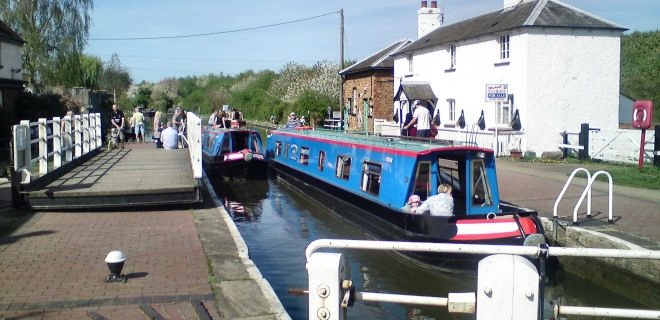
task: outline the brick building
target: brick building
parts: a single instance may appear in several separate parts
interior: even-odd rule
[[[393,75],[393,59],[389,56],[412,41],[406,39],[396,42],[374,54],[340,71],[343,82],[343,86],[345,101],[344,115],[345,127],[346,131],[374,132],[374,119],[383,119],[392,120],[392,105],[394,88]]]

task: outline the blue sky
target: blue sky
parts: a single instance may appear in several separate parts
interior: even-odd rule
[[[267,69],[278,71],[286,63],[292,61],[309,65],[322,60],[339,61],[339,13],[300,22],[262,29],[200,37],[155,40],[113,41],[93,40],[103,38],[124,38],[170,36],[208,33],[247,28],[279,23],[331,13],[343,8],[345,20],[345,58],[359,60],[398,40],[417,38],[417,13],[421,0],[321,0],[313,1],[291,0],[189,0],[114,0],[95,2],[92,17],[93,21],[86,52],[107,61],[113,53],[117,53],[123,65],[127,67],[135,83],[145,81],[156,82],[168,77],[181,77],[213,73],[236,74],[249,69],[257,71]],[[634,31],[648,31],[660,29],[660,0],[564,0],[563,2]],[[439,6],[444,5],[445,25],[502,8],[503,0],[438,0]]]

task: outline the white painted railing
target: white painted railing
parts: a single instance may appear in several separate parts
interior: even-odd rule
[[[548,247],[480,245],[381,241],[331,239],[320,239],[312,242],[306,249],[309,284],[307,292],[309,296],[309,319],[342,320],[347,317],[347,306],[352,306],[354,301],[375,301],[448,307],[449,312],[475,314],[477,320],[493,319],[493,317],[517,320],[528,319],[543,319],[543,281],[539,281],[543,275],[538,273],[535,266],[521,255],[542,258],[552,256],[651,259],[660,260],[660,250],[634,250]],[[356,292],[351,280],[348,280],[342,253],[315,252],[324,248],[430,252],[476,254],[491,254],[479,262],[477,292],[459,293],[449,293],[447,298],[384,293]],[[660,311],[652,310],[582,307],[556,305],[554,311],[556,319],[558,315],[574,315],[605,316],[644,319],[660,319]]]
[[[605,171],[598,171],[592,176],[589,171],[584,168],[576,168],[570,175],[555,202],[553,209],[553,219],[558,218],[558,206],[564,195],[568,187],[571,183],[573,179],[578,172],[585,172],[587,176],[587,184],[573,210],[573,218],[572,223],[577,226],[578,222],[578,210],[585,198],[587,198],[587,213],[586,211],[587,218],[591,218],[592,214],[592,186],[598,175],[605,174],[608,178],[608,222],[613,223],[612,203],[613,199],[613,184],[611,175]]]
[[[50,120],[41,117],[36,123],[25,120],[21,121],[19,125],[12,126],[12,158],[14,170],[21,175],[20,182],[26,184],[41,176],[58,169],[64,164],[82,156],[102,146],[101,135],[101,122],[99,113],[90,114],[76,115],[72,118],[68,116],[63,118],[55,117]],[[33,158],[33,153],[37,156]]]
[[[202,163],[201,140],[201,135],[202,121],[200,117],[191,112],[187,112],[186,115],[187,120],[186,129],[186,135],[182,136],[188,146],[193,173],[194,178],[198,179],[202,179]]]

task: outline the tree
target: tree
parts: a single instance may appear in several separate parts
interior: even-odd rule
[[[80,57],[85,46],[91,21],[89,12],[93,9],[93,0],[51,0],[7,1],[0,1],[0,18],[18,32],[26,42],[23,48],[23,69],[29,85],[36,89],[42,88],[43,84],[57,85],[71,73],[76,74],[80,72]]]
[[[119,96],[128,90],[132,82],[132,80],[127,70],[122,66],[117,54],[116,53],[112,55],[111,60],[105,63],[102,71],[99,77],[98,84],[100,89],[106,90],[109,92],[115,92]]]
[[[80,59],[81,73],[81,77],[79,85],[92,90],[98,89],[98,81],[101,73],[103,69],[103,63],[101,59],[95,56],[83,55]]]
[[[636,32],[622,37],[621,52],[621,91],[628,96],[635,100],[651,100],[654,104],[654,120],[660,122],[660,84],[660,77],[657,76],[660,69],[660,30],[647,32]]]

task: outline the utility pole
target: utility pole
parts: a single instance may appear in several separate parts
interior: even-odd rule
[[[339,65],[340,67],[340,71],[344,69],[344,19],[343,8],[339,10],[340,16],[340,61]],[[340,82],[339,80],[340,86],[339,99],[340,123],[340,127],[343,131],[344,123],[344,117],[343,102],[344,98],[343,83],[343,78],[340,74]]]

